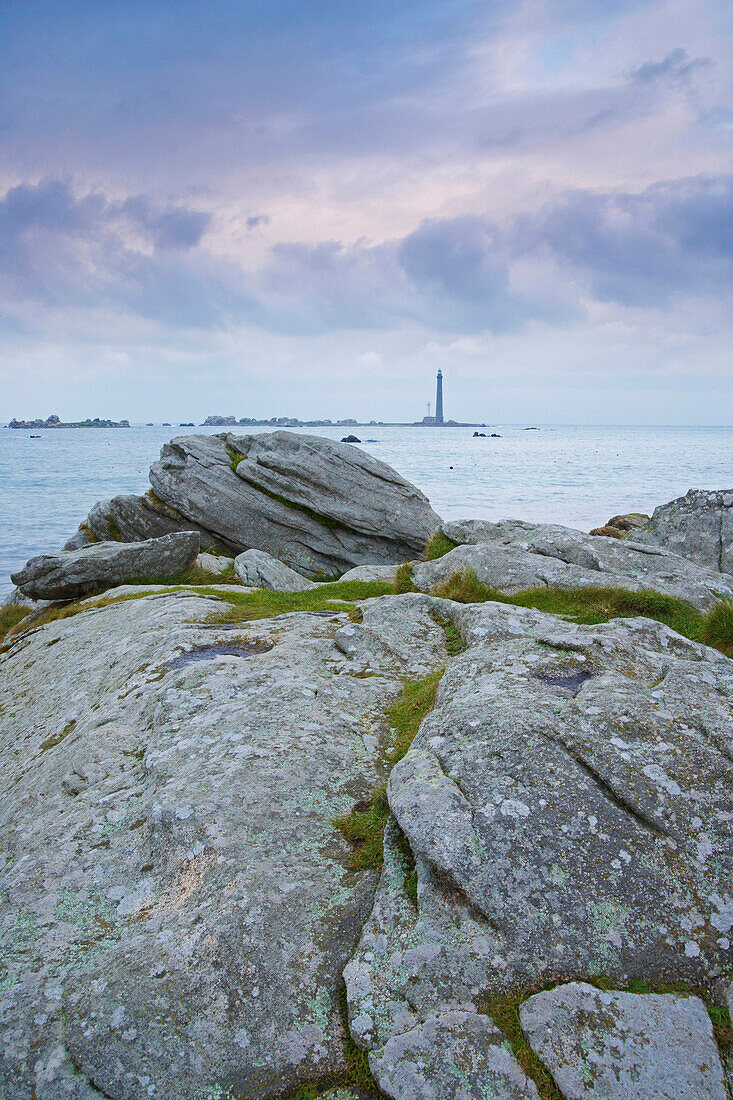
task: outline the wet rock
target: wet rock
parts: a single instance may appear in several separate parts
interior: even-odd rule
[[[302,591],[314,587],[313,583],[309,581],[282,562],[263,551],[249,550],[238,555],[234,560],[234,570],[244,585],[286,592]]]
[[[547,977],[571,981],[579,975],[605,975],[617,982],[678,980],[693,986],[719,987],[731,965],[733,910],[728,871],[733,857],[729,794],[733,780],[733,662],[717,652],[683,638],[661,624],[638,618],[589,627],[574,626],[536,611],[495,604],[464,606],[434,600],[434,610],[458,626],[467,650],[450,661],[438,688],[435,710],[424,720],[410,750],[391,772],[387,797],[396,822],[386,831],[384,868],[371,917],[365,925],[357,952],[345,970],[352,1035],[376,1065],[386,1045],[446,1011],[481,1011],[487,996],[526,988]]]
[[[520,1010],[521,1024],[529,1043],[549,1069],[566,1100],[584,1100],[601,1097],[620,1100],[726,1100],[727,1094],[720,1060],[706,1007],[698,997],[602,991],[584,983],[572,983],[529,997]]]
[[[724,572],[733,572],[733,489],[712,491],[690,489],[687,494],[655,509],[651,520],[639,531],[634,534],[635,540],[651,546],[663,547],[707,567]]]
[[[575,588],[598,585],[623,588],[633,591],[649,589],[682,599],[703,611],[714,606],[720,598],[733,598],[733,577],[696,564],[670,551],[633,542],[597,537],[560,526],[532,524],[511,520],[500,523],[470,520],[444,524],[441,529],[451,540],[462,544],[439,559],[419,564],[413,571],[413,582],[419,590],[427,591],[446,580],[454,573],[473,568],[482,583],[506,592],[547,585]]]
[[[342,437],[341,442],[344,443],[361,443],[361,440],[356,436],[352,434]]]
[[[38,556],[29,560],[23,569],[10,576],[23,594],[33,599],[60,600],[71,599],[139,577],[154,579],[170,576],[185,570],[195,559],[199,550],[199,535],[194,532],[180,532],[153,539],[132,543],[104,542],[94,544],[85,549]]]
[[[289,1094],[305,1082],[346,1071],[348,1064],[338,999],[343,971],[371,905],[376,876],[348,869],[350,849],[332,824],[377,782],[376,747],[388,731],[382,713],[407,680],[446,662],[443,631],[429,616],[430,599],[422,595],[374,612],[375,601],[363,604],[364,629],[383,638],[378,674],[368,676],[335,645],[338,632],[351,624],[344,613],[321,618],[303,613],[240,625],[239,636],[209,623],[211,615],[227,606],[214,598],[168,592],[85,611],[20,638],[0,660],[0,948],[3,967],[0,989],[0,1085],[6,1100],[87,1100],[100,1094],[116,1100],[189,1100],[232,1096],[252,1100]],[[207,647],[207,659],[176,664]]]
[[[440,522],[422,493],[385,464],[350,446],[317,437],[282,431],[257,435],[188,436],[175,439],[163,447],[160,461],[151,466],[150,477],[155,494],[187,518],[213,532],[239,551],[251,548],[263,550],[312,579],[337,575],[356,565],[395,563],[414,556]]]

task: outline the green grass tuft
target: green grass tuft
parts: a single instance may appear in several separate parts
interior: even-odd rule
[[[445,638],[446,649],[449,656],[454,656],[459,654],[464,651],[465,647],[464,641],[459,629],[450,619],[445,618],[437,613],[433,612],[431,616],[436,623],[442,628]]]
[[[457,544],[447,537],[439,527],[431,536],[426,543],[423,553],[423,557],[425,561],[435,560],[443,556],[456,547]]]
[[[382,582],[349,581],[328,583],[300,592],[280,592],[263,589],[241,593],[225,592],[217,593],[215,588],[207,589],[206,594],[218,595],[229,603],[229,609],[212,617],[211,622],[224,623],[256,620],[296,611],[319,611],[326,610],[336,612],[347,609],[339,604],[350,604],[363,599],[390,594],[393,588],[390,584]]]
[[[718,649],[729,657],[733,657],[733,600],[722,600],[718,605],[708,612],[705,618],[702,640],[707,644]]]
[[[386,781],[374,789],[369,799],[357,803],[349,814],[336,818],[333,823],[341,833],[354,847],[349,860],[349,865],[353,870],[379,869],[383,862],[383,838],[384,828],[389,815],[389,809],[386,792],[387,786]]]
[[[431,595],[461,603],[474,603],[491,601],[496,602],[511,602],[510,598],[501,593],[498,589],[486,585],[479,581],[475,570],[468,568],[458,573],[454,573],[444,583],[434,587],[431,591]]]
[[[521,1006],[528,997],[539,991],[539,987],[530,991],[517,991],[513,993],[489,998],[485,1010],[508,1041],[517,1061],[527,1076],[532,1079],[542,1100],[563,1100],[562,1095],[550,1073],[531,1048],[522,1030],[519,1013]]]
[[[386,718],[394,729],[393,741],[386,754],[387,761],[393,766],[404,757],[411,745],[422,721],[434,708],[438,685],[445,669],[441,669],[420,680],[405,684],[401,696],[386,710]]]
[[[5,638],[6,634],[29,614],[30,608],[15,604],[10,604],[0,608],[0,642]]]
[[[195,586],[208,586],[220,584],[240,584],[233,563],[223,573],[212,573],[198,566],[194,563],[181,572],[161,577],[138,577],[119,583],[124,584],[138,585]]]
[[[240,462],[244,460],[246,456],[232,448],[227,448],[230,458],[230,466],[233,472],[236,474],[237,468]]]
[[[350,859],[350,866],[354,869],[380,869],[383,862],[383,833],[389,814],[389,808],[386,791],[388,786],[385,780],[375,788],[369,798],[356,804],[351,813],[335,819],[333,823],[347,840],[355,846]],[[385,753],[385,761],[392,766],[404,757],[414,738],[423,719],[434,708],[437,687],[444,670],[441,669],[422,680],[405,684],[400,698],[386,710],[385,717],[394,730],[392,743]],[[416,897],[416,878],[414,888]]]
[[[417,591],[413,583],[412,574],[413,567],[408,563],[402,563],[397,568],[393,584],[393,592],[396,594],[402,594]]]
[[[603,623],[615,618],[642,616],[661,622],[694,641],[704,641],[726,652],[724,645],[727,634],[722,622],[713,628],[707,625],[716,613],[723,622],[726,617],[721,605],[705,616],[684,601],[668,595],[649,590],[635,592],[620,588],[592,586],[576,589],[557,587],[538,587],[511,594],[504,593],[479,581],[474,570],[468,569],[462,572],[454,574],[445,582],[432,589],[432,595],[462,603],[494,602],[535,609],[584,625]],[[733,631],[733,604],[726,609],[729,619],[729,627]]]

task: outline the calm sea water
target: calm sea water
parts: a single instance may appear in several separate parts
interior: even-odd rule
[[[501,433],[500,439],[473,439],[472,429],[375,427],[355,429],[367,451],[390,464],[427,494],[437,512],[447,519],[470,517],[497,519],[511,517],[564,524],[586,530],[601,524],[614,513],[646,511],[693,488],[730,488],[733,484],[733,428],[547,427],[532,432],[512,425],[487,429]],[[156,426],[125,429],[27,431],[0,428],[0,594],[11,590],[9,574],[35,554],[60,549],[96,500],[123,493],[144,491],[148,487],[147,472],[165,440],[194,430]],[[337,439],[353,429],[299,429]],[[195,429],[212,433],[222,429]]]

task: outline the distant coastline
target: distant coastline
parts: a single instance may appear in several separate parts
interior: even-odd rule
[[[434,418],[426,418],[422,421],[410,422],[387,422],[371,420],[367,422],[361,422],[354,419],[341,419],[334,421],[327,419],[303,421],[297,418],[283,417],[266,419],[244,418],[237,419],[233,416],[212,416],[206,417],[201,426],[232,427],[267,426],[279,428],[318,427],[413,427],[486,427],[486,423],[466,423],[449,420],[436,422]]]
[[[88,419],[78,422],[62,422],[58,416],[52,415],[45,420],[37,419],[30,421],[12,419],[7,427],[17,429],[57,429],[80,428],[130,428],[130,422],[125,419],[117,422],[100,418]]]

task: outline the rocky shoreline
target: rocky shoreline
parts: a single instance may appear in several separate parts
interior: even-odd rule
[[[732,1044],[733,688],[732,491],[692,492],[610,537],[520,521],[445,523],[399,474],[349,445],[277,431],[267,436],[189,436],[170,441],[151,470],[151,494],[99,502],[63,551],[33,559],[16,575],[15,620],[0,648],[1,1080],[4,1100],[139,1100],[294,1100],[576,1098],[731,1100]]]
[[[129,420],[124,419],[118,422],[106,419],[95,418],[77,422],[62,422],[58,416],[53,415],[43,420],[39,418],[31,421],[12,419],[7,426],[12,429],[51,429],[74,428],[130,428]]]

